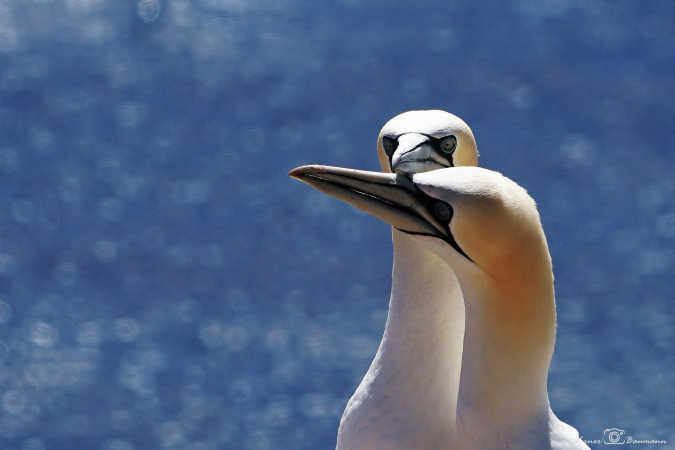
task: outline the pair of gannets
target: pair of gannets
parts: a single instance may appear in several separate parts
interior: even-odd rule
[[[550,408],[547,390],[547,377],[555,339],[555,305],[551,259],[535,202],[521,186],[497,172],[477,167],[478,152],[471,129],[460,118],[443,111],[411,111],[392,118],[383,128],[378,139],[378,154],[384,173],[315,165],[296,168],[289,175],[311,186],[355,206],[391,224],[394,253],[391,296],[384,335],[372,364],[348,403],[339,425],[337,449],[475,450],[498,449],[589,449],[580,439],[577,430],[559,420]]]

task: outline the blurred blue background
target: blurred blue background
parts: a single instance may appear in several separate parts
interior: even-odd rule
[[[373,356],[383,330],[390,284],[391,248],[389,226],[286,177],[289,169],[302,164],[319,163],[379,171],[374,143],[381,124],[397,113],[416,108],[441,108],[463,117],[475,130],[483,166],[502,172],[526,187],[538,202],[554,261],[559,314],[558,339],[549,382],[552,408],[587,439],[601,439],[603,429],[618,426],[637,439],[675,440],[674,332],[675,154],[671,148],[675,102],[673,1],[421,1],[395,7],[387,1],[225,0],[0,0],[0,419],[0,448],[30,450],[87,448],[109,450],[172,449],[320,449],[334,446],[339,415]]]

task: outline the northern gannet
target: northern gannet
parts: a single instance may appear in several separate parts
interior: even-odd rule
[[[588,449],[574,428],[559,420],[550,408],[546,384],[555,338],[555,303],[551,259],[534,200],[519,185],[499,173],[478,167],[453,167],[410,175],[371,172],[327,166],[302,166],[291,171],[291,176],[388,222],[393,228],[394,259],[392,289],[386,327],[377,354],[343,414],[338,435],[337,449],[447,449],[451,450],[522,449]],[[464,303],[464,338],[458,339],[456,326],[457,302],[448,298],[461,296]],[[461,375],[457,378],[459,358],[461,354]]]
[[[442,429],[446,422],[454,422],[459,385],[464,333],[465,308],[460,286],[452,268],[443,264],[428,265],[429,258],[428,251],[421,246],[407,244],[393,229],[393,239],[395,244],[394,268],[412,263],[426,274],[420,276],[395,276],[397,290],[393,289],[385,335],[371,368],[350,400],[341,419],[337,447],[350,448],[343,445],[343,436],[352,435],[350,429],[354,423],[359,423],[368,406],[362,406],[364,397],[372,394],[374,386],[386,386],[376,375],[382,363],[393,361],[403,352],[388,340],[394,336],[405,336],[408,332],[398,333],[399,322],[393,319],[401,316],[397,309],[401,304],[398,298],[412,298],[419,288],[420,280],[429,279],[435,280],[426,294],[428,305],[443,304],[443,322],[436,327],[442,343],[444,380],[442,395],[446,403],[444,415],[439,415],[435,427]],[[476,167],[478,160],[477,145],[471,129],[461,118],[442,110],[419,110],[404,112],[387,121],[380,131],[377,142],[377,154],[383,172],[409,175],[442,168],[467,165]],[[407,421],[411,408],[392,408],[392,414],[402,415],[396,421]],[[407,351],[416,352],[418,348],[413,342],[407,342]],[[368,413],[379,414],[378,409],[388,407],[384,405],[379,405]],[[415,387],[396,389],[403,392],[414,391]],[[417,399],[410,398],[410,402],[417,403]],[[371,401],[365,403],[376,404],[380,401]],[[396,367],[396,373],[405,373]],[[429,396],[439,394],[429,391]],[[383,396],[388,392],[381,389]]]

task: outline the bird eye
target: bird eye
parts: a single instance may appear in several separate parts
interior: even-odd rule
[[[441,140],[439,145],[442,152],[447,155],[451,155],[454,151],[456,147],[457,141],[455,137],[456,136],[451,135],[446,137]]]
[[[398,141],[392,138],[386,136],[382,138],[382,143],[385,153],[391,158],[397,147],[398,143]]]
[[[433,205],[433,215],[440,221],[446,223],[451,219],[452,215],[452,211],[449,205],[443,202],[439,201]]]

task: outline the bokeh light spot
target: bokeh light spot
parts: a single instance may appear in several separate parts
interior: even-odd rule
[[[54,326],[42,321],[38,321],[31,325],[30,330],[30,340],[37,346],[47,348],[54,347],[58,341],[59,337],[58,330]]]
[[[9,322],[12,316],[12,309],[10,305],[10,304],[2,300],[0,300],[0,324],[5,324]]]
[[[137,14],[144,22],[149,23],[153,22],[159,17],[160,13],[161,6],[159,0],[139,0],[137,4]]]
[[[139,323],[134,319],[130,317],[125,317],[115,320],[113,327],[116,338],[122,342],[131,342],[137,339],[140,333],[141,329]]]

